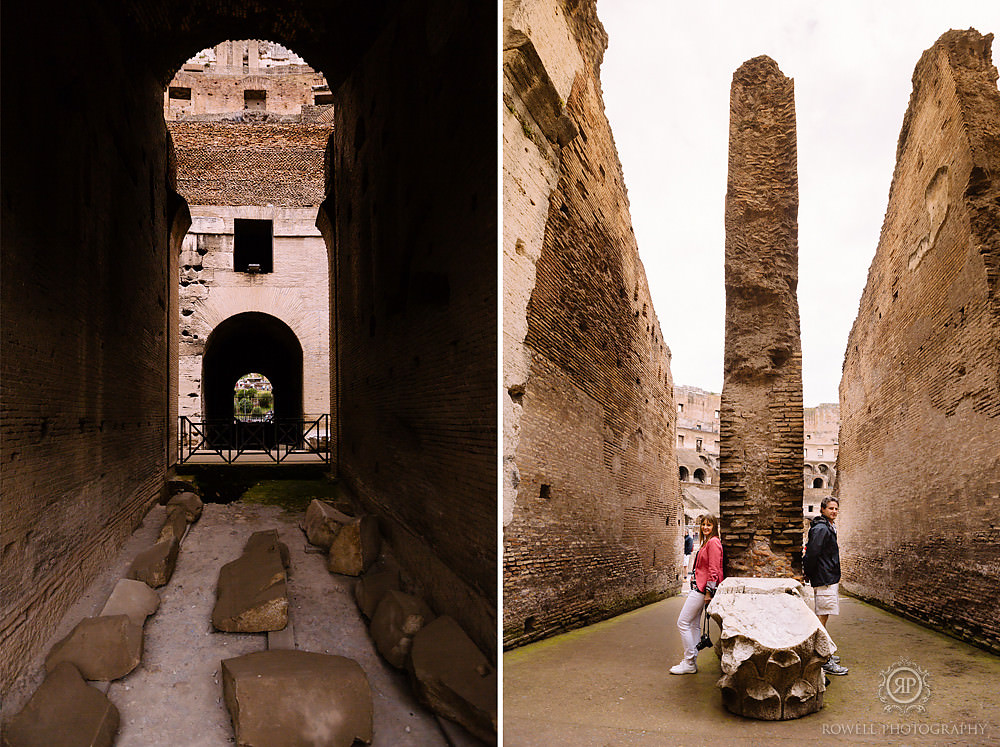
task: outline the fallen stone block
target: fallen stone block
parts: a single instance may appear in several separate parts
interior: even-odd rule
[[[221,567],[216,593],[217,599],[212,615],[212,624],[216,629],[227,632],[264,632],[284,629],[288,620],[288,604],[285,566],[282,559],[276,531],[256,533],[248,542],[243,556]],[[266,535],[256,539],[257,534]],[[273,537],[265,536],[273,533]]]
[[[118,710],[105,695],[87,684],[73,664],[63,661],[53,668],[22,710],[4,725],[2,741],[3,747],[112,747],[119,728],[120,718]]]
[[[273,747],[315,745],[349,747],[357,740],[370,744],[373,736],[373,705],[369,683],[359,663],[345,657],[293,650],[259,651],[222,661],[223,693],[233,724],[237,744],[246,747]]]
[[[434,614],[422,599],[396,590],[389,590],[384,596],[371,620],[370,633],[378,650],[389,663],[398,669],[403,669],[412,644],[413,638],[421,628],[433,619]]]
[[[287,570],[290,566],[290,556],[288,548],[286,544],[280,541],[277,530],[273,529],[254,532],[248,540],[244,547],[243,554],[248,554],[256,552],[267,552],[274,551],[278,553],[283,566]]]
[[[179,550],[179,542],[175,537],[157,542],[154,546],[137,555],[125,577],[132,579],[142,581],[153,588],[157,588],[168,583],[174,571]]]
[[[790,578],[754,578],[732,577],[722,581],[708,609],[709,615],[720,624],[722,631],[717,651],[720,655],[723,674],[718,683],[726,709],[741,716],[764,720],[790,720],[822,709],[825,686],[822,665],[837,648],[817,617],[804,601],[800,583]]]
[[[141,661],[143,649],[143,628],[131,621],[127,615],[89,617],[81,620],[69,635],[54,645],[46,658],[45,667],[51,673],[60,662],[71,662],[84,678],[90,680],[107,681],[120,678],[132,671]]]
[[[327,569],[331,572],[345,575],[358,576],[365,572],[376,560],[381,548],[381,538],[378,530],[377,519],[371,515],[364,515],[352,519],[342,527],[333,540],[328,552]]]
[[[309,505],[302,527],[310,544],[321,547],[328,550],[336,536],[343,526],[351,522],[353,518],[326,502],[314,498]]]
[[[178,543],[182,540],[188,525],[187,513],[183,507],[174,505],[168,505],[166,511],[167,515],[156,542],[167,541],[175,538]]]
[[[359,579],[354,588],[355,599],[360,610],[366,619],[371,620],[381,600],[389,590],[400,590],[399,573],[397,569],[386,569],[377,571],[372,569]]]
[[[460,724],[476,737],[488,743],[495,743],[497,732],[497,676],[494,668],[453,618],[443,615],[423,627],[414,637],[407,665],[414,691],[422,702],[436,713]]]
[[[118,581],[100,614],[102,616],[128,615],[131,622],[141,628],[148,616],[156,612],[160,603],[160,596],[144,582],[123,578]]]
[[[201,516],[203,509],[203,503],[197,494],[193,492],[182,492],[171,497],[166,504],[168,508],[175,506],[183,508],[187,516],[188,523],[195,523]]]

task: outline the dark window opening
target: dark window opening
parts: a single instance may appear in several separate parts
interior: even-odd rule
[[[314,94],[314,105],[332,105],[334,102],[334,97],[332,93],[325,93],[321,94]]]
[[[813,488],[823,488],[823,480],[820,478],[816,478],[813,482]]]
[[[235,272],[258,273],[269,273],[273,271],[272,221],[268,220],[242,219],[234,219],[234,268]]]
[[[540,490],[540,498],[547,500],[551,498],[551,486],[547,484],[542,484]]]
[[[168,91],[169,91],[168,95],[170,99],[189,101],[192,99],[191,88],[187,87],[169,87]]]
[[[699,483],[705,483],[706,479],[706,474],[705,470],[699,468],[694,472],[693,476],[695,481]]]
[[[262,90],[244,90],[244,110],[260,110],[262,111],[266,109],[266,91]]]
[[[681,481],[688,481],[689,477],[689,472],[687,467],[682,466],[679,468],[680,478]]]

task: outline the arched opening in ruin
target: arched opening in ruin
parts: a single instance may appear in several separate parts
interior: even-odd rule
[[[204,416],[207,421],[230,421],[233,417],[233,394],[240,379],[254,372],[260,375],[271,385],[274,419],[296,420],[302,419],[303,361],[302,348],[295,334],[285,322],[270,315],[258,312],[245,312],[231,317],[220,323],[210,335],[205,345],[202,368],[202,377],[204,396]]]
[[[813,480],[812,484],[812,488],[816,489],[820,489],[824,487],[824,482],[822,478],[817,477]]]
[[[707,474],[704,469],[699,468],[694,471],[693,476],[695,482],[701,483],[706,483]]]
[[[233,415],[236,420],[247,422],[263,422],[272,420],[274,405],[273,388],[269,380],[263,375],[256,372],[252,372],[238,378],[233,394]]]
[[[689,472],[688,468],[684,466],[679,466],[679,472],[680,480],[685,482],[689,480]]]
[[[818,471],[822,474],[825,475],[828,473],[829,469],[828,465],[824,464],[820,464],[818,467]]]

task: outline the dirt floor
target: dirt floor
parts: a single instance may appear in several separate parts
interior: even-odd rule
[[[393,669],[378,654],[352,596],[355,579],[328,573],[324,556],[308,545],[299,525],[303,503],[272,495],[266,486],[258,489],[256,499],[286,506],[255,503],[206,504],[201,519],[190,528],[181,545],[176,570],[169,584],[157,590],[161,598],[160,609],[146,621],[143,660],[135,671],[111,684],[107,694],[121,713],[121,727],[116,744],[120,747],[218,747],[234,743],[233,729],[222,696],[220,660],[267,648],[267,635],[215,632],[210,623],[219,568],[240,555],[252,532],[275,528],[290,550],[289,597],[291,622],[297,649],[341,655],[358,661],[368,677],[374,704],[374,744],[378,747],[419,747],[471,743],[468,737],[447,723],[448,737],[436,717],[415,701],[405,674]],[[82,617],[98,614],[118,579],[124,576],[134,556],[151,545],[164,521],[165,509],[155,506],[114,562],[67,614],[46,649],[69,632]],[[18,682],[3,703],[4,718],[19,711],[43,677],[43,655]]]
[[[670,675],[668,669],[680,660],[682,649],[676,622],[684,597],[677,596],[586,628],[507,652],[503,657],[503,745],[573,745],[577,747],[741,745],[865,744],[880,745],[1000,745],[1000,658],[855,599],[841,597],[841,615],[829,619],[829,631],[850,674],[832,678],[821,711],[793,721],[765,722],[735,716],[724,709],[716,683],[721,675],[720,663],[712,648],[699,652],[697,675]],[[882,674],[905,658],[926,674],[924,681],[929,691],[925,713],[886,712],[879,693]],[[719,628],[713,624],[712,640],[718,641]]]

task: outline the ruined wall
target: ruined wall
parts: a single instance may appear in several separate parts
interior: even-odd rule
[[[509,4],[505,9],[505,172],[504,280],[505,428],[515,427],[514,437],[505,436],[504,515],[504,646],[518,645],[624,611],[678,589],[681,519],[669,354],[662,338],[632,231],[622,173],[601,98],[598,70],[607,41],[592,2]],[[538,211],[547,210],[543,225]]]
[[[336,203],[336,335],[339,352],[341,426],[339,453],[340,469],[366,503],[378,511],[398,557],[418,576],[435,610],[455,616],[488,655],[496,652],[496,378],[497,350],[495,9],[474,4],[456,6],[450,15],[435,14],[430,1],[411,3],[394,18],[358,68],[336,92],[333,155],[330,166]]]
[[[2,107],[2,251],[0,255],[0,543],[0,694],[40,647],[65,609],[116,553],[160,492],[173,428],[168,426],[168,313],[169,303],[167,139],[161,111],[160,86],[148,69],[133,66],[135,52],[117,38],[119,19],[102,5],[67,8],[57,25],[35,6],[3,4],[3,88],[4,101],[20,104]],[[82,67],[83,40],[103,54],[102,75],[92,75]],[[63,100],[59,117],[37,118],[51,103],[50,81],[59,79]],[[35,59],[30,68],[10,61]],[[44,43],[32,32],[44,28]]]
[[[285,207],[319,206],[325,197],[324,174],[324,152],[332,128],[328,125],[291,123],[283,124],[224,122],[171,122],[169,126],[177,157],[177,190],[193,205],[247,205]]]
[[[734,74],[731,92],[729,168],[725,213],[726,235],[725,259],[726,325],[723,390],[721,399],[720,492],[721,528],[725,546],[725,569],[728,576],[787,576],[800,570],[802,491],[803,421],[800,328],[796,294],[798,261],[797,228],[798,201],[796,139],[793,84],[770,58],[763,56],[747,61]]]
[[[913,75],[913,90],[902,127],[886,217],[846,353],[840,393],[842,419],[839,456],[840,540],[845,589],[996,651],[1000,651],[1000,624],[995,613],[1000,566],[1000,279],[1000,100],[991,53],[992,35],[950,30],[920,58]]]
[[[181,248],[179,304],[180,361],[179,413],[197,419],[203,417],[202,362],[205,343],[218,324],[237,314],[249,311],[264,312],[287,323],[303,348],[303,412],[307,420],[330,411],[330,309],[327,246],[316,224],[317,211],[325,196],[325,151],[333,125],[256,122],[167,122],[175,148],[177,188],[189,203],[193,222]],[[273,272],[253,275],[234,271],[233,250],[234,222],[234,218],[272,220]]]

